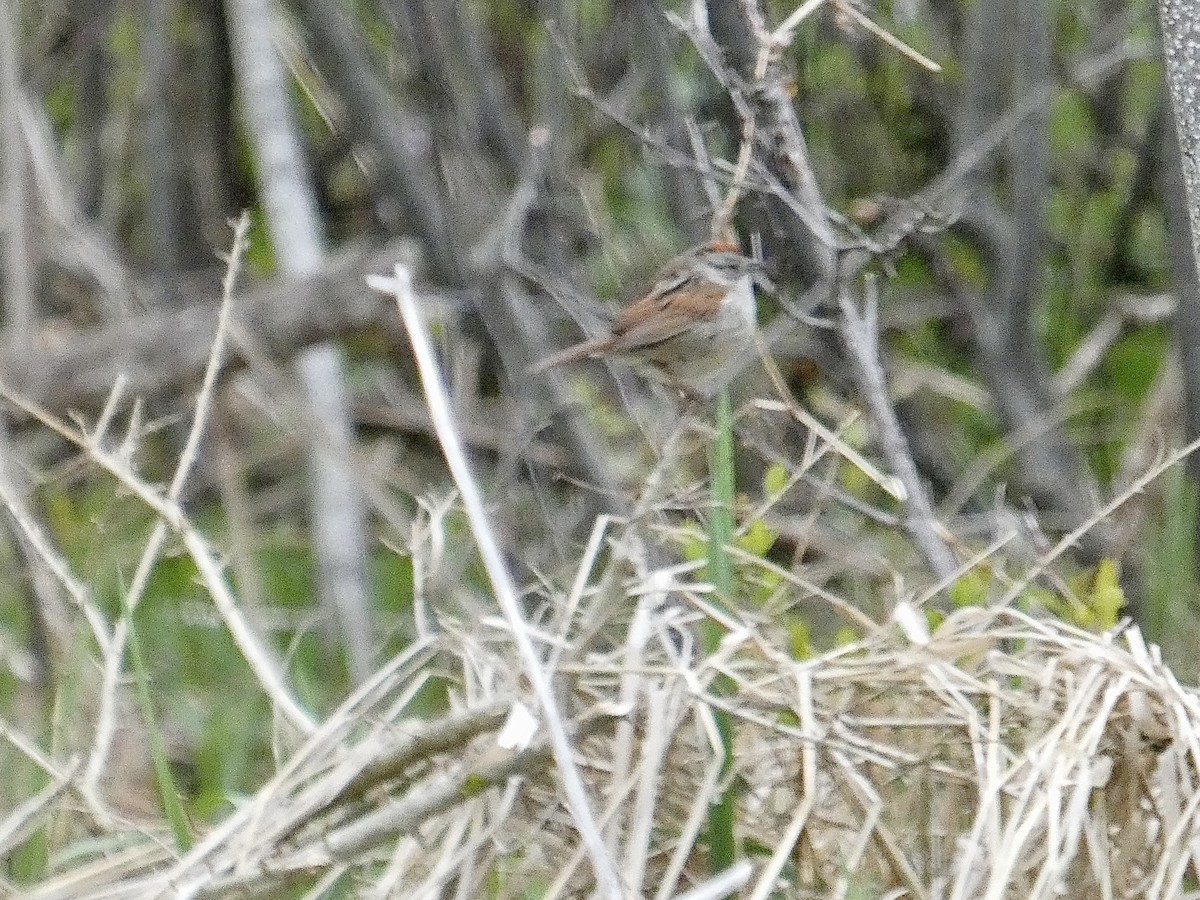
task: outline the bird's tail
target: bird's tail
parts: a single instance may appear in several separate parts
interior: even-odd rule
[[[558,366],[577,361],[604,351],[611,345],[612,339],[608,336],[591,339],[569,347],[543,358],[529,367],[528,374],[536,375]]]

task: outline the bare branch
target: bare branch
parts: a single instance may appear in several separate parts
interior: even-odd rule
[[[178,391],[198,381],[207,362],[211,337],[215,333],[219,307],[212,297],[173,310],[155,302],[150,310],[117,323],[88,328],[48,325],[26,342],[0,341],[0,369],[6,382],[23,395],[51,409],[98,407],[104,403],[113,385],[122,377],[129,394],[152,397]],[[399,241],[370,254],[352,253],[333,261],[326,269],[307,278],[280,279],[265,287],[236,295],[234,321],[259,338],[263,346],[279,359],[289,358],[313,342],[389,324],[388,305],[362,286],[361,277],[411,255],[411,242]],[[426,301],[435,305],[457,302],[443,295],[428,296]]]
[[[951,578],[957,570],[957,563],[939,533],[939,525],[887,392],[885,377],[878,356],[879,340],[877,310],[877,291],[873,278],[867,277],[864,287],[866,296],[864,307],[860,312],[850,296],[848,286],[843,286],[839,292],[839,303],[842,313],[844,346],[854,365],[860,386],[879,433],[884,457],[906,488],[906,513],[902,522],[924,555],[933,572],[942,580]]]

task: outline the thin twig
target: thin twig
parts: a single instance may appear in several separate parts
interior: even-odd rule
[[[115,624],[111,642],[105,651],[96,727],[92,749],[83,777],[84,789],[95,790],[104,771],[117,725],[118,688],[123,668],[124,653],[128,637],[129,620],[142,598],[169,532],[168,524],[160,517],[155,523],[122,603],[122,613]],[[248,243],[249,215],[244,211],[235,224],[232,243],[222,284],[222,301],[203,381],[198,393],[191,427],[167,493],[168,501],[177,502],[182,495],[185,484],[195,462],[215,395],[217,377],[221,369],[232,306],[233,291]]]
[[[1184,447],[1173,452],[1147,471],[1085,521],[1063,537],[1049,552],[1045,554],[1019,579],[1009,589],[1000,601],[1000,605],[1008,605],[1015,601],[1034,579],[1055,560],[1078,542],[1084,535],[1098,524],[1106,520],[1127,501],[1138,494],[1162,474],[1200,449],[1200,437]]]

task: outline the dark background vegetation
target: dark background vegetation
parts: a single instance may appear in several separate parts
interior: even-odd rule
[[[394,309],[362,286],[362,276],[408,260],[438,333],[463,430],[518,577],[532,584],[567,574],[597,513],[629,513],[662,441],[661,402],[624,369],[587,363],[557,377],[528,378],[529,363],[576,338],[668,257],[706,236],[712,212],[703,177],[725,186],[745,117],[686,34],[692,6],[646,0],[288,0],[270,32],[288,74],[286,106],[266,106],[241,41],[270,24],[257,5],[180,0],[1,3],[4,308],[0,371],[10,388],[56,413],[94,424],[119,374],[126,376],[111,443],[128,431],[145,477],[169,482],[209,347],[232,219],[249,210],[252,240],[236,303],[239,328],[200,460],[183,497],[193,519],[225,554],[238,593],[312,709],[326,709],[412,636],[413,561],[405,548],[431,521],[446,531],[446,567],[484,590],[459,513],[440,506],[451,493]],[[755,233],[784,300],[763,299],[762,322],[792,392],[833,426],[861,401],[835,332],[792,319],[786,305],[833,317],[835,293],[864,271],[877,273],[891,397],[960,562],[1013,526],[1010,565],[1029,562],[1127,486],[1165,451],[1200,433],[1196,279],[1152,4],[1141,2],[896,0],[875,5],[827,3],[801,24],[770,75],[795,112],[809,154],[801,167],[776,166],[761,147],[736,223],[746,244]],[[216,818],[272,765],[257,724],[269,713],[210,608],[190,561],[168,543],[134,618],[191,815]],[[4,532],[0,608],[0,716],[45,747],[87,749],[98,667],[90,636],[15,527]],[[113,623],[154,517],[73,451],[10,407],[0,443],[6,477]],[[1188,463],[1089,529],[1063,563],[1062,579],[1089,578],[1103,559],[1118,563],[1129,611],[1194,679],[1196,507]],[[877,498],[849,476],[833,491],[805,484],[772,511],[773,559],[823,573],[830,585],[881,606],[893,570],[930,585],[915,551],[883,523],[832,524],[800,547],[794,524],[844,494]],[[708,13],[722,71],[752,110],[772,102],[753,82],[747,7],[777,25],[794,7],[712,0]],[[739,486],[754,497],[768,464],[800,455],[805,434],[778,434],[763,417],[745,415]],[[279,231],[261,185],[294,176],[314,200],[310,252]],[[106,783],[111,802],[135,815],[146,811],[145,766],[135,744]],[[254,133],[291,117],[302,161],[265,161]],[[3,809],[41,778],[18,752],[5,750]],[[933,73],[863,28],[855,9],[942,65]],[[734,389],[741,402],[773,390],[754,364]],[[322,377],[295,374],[315,347],[333,354]],[[317,525],[340,499],[352,500],[340,525]],[[37,842],[20,864],[37,871]],[[784,125],[760,118],[760,136]]]

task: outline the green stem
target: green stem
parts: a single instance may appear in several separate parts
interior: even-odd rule
[[[136,686],[136,694],[143,718],[156,782],[164,812],[171,826],[177,850],[185,853],[192,845],[187,816],[179,797],[179,792],[171,772],[166,742],[157,721],[150,686],[150,677],[136,627],[129,609],[124,614],[128,616],[129,656]]]

